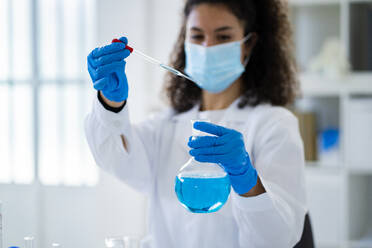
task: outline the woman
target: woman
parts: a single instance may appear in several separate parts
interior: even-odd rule
[[[128,93],[128,84],[125,72],[125,58],[131,54],[125,47],[127,38],[121,38],[122,43],[115,43],[93,50],[88,57],[88,69],[98,96],[93,109],[86,119],[85,128],[89,146],[98,165],[113,174],[132,187],[146,194],[150,200],[149,247],[293,247],[300,239],[307,210],[305,200],[303,147],[295,117],[283,107],[293,100],[296,87],[294,64],[289,44],[291,35],[284,0],[187,0],[184,9],[184,20],[172,58],[171,65],[192,77],[196,83],[169,74],[165,89],[171,106],[169,110],[158,116],[139,125],[131,125],[126,104]],[[232,187],[230,198],[220,211],[208,214],[194,214],[186,211],[178,201],[174,189],[174,179],[181,165],[187,161],[191,154],[199,162],[219,163],[229,175]],[[205,116],[217,125],[197,121],[194,127],[204,132],[215,134],[213,138],[204,136],[188,141],[191,135],[190,120]]]

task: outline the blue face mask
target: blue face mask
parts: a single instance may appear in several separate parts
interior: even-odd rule
[[[223,91],[231,85],[236,80],[240,77],[245,70],[245,66],[248,62],[247,58],[244,66],[241,62],[241,44],[247,41],[252,36],[249,33],[243,40],[207,47],[187,42],[186,41],[184,46],[186,55],[186,60],[185,73],[189,75],[196,83],[199,87],[212,93],[218,93]]]

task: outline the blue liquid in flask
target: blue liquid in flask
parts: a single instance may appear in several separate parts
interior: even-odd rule
[[[176,176],[175,183],[175,191],[179,200],[185,208],[194,213],[210,213],[218,211],[226,202],[230,193],[230,181],[227,175],[222,177],[211,177],[207,178],[203,177],[188,177]]]

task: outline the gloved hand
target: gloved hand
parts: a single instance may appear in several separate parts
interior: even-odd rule
[[[124,48],[128,42],[127,37],[123,37],[119,39],[124,43],[119,42],[104,46],[105,47],[96,48],[89,54],[87,58],[88,68],[89,73],[93,83],[94,88],[101,91],[104,96],[108,99],[112,101],[118,102],[122,102],[128,98],[128,85],[127,78],[125,72],[125,68],[126,62],[123,60],[130,55],[130,51]]]
[[[249,192],[257,183],[257,171],[252,165],[248,154],[245,149],[243,136],[240,132],[210,123],[206,122],[194,122],[194,128],[204,132],[212,134],[217,136],[202,136],[190,137],[188,144],[189,147],[192,148],[189,152],[197,161],[202,162],[216,163],[221,165],[229,175],[231,184],[236,193],[241,194]]]

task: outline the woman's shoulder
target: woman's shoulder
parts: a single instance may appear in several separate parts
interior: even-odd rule
[[[286,108],[282,106],[274,106],[270,104],[261,104],[255,107],[255,109],[258,115],[267,116],[267,115],[272,116],[272,117],[281,119],[284,118],[295,118],[294,114],[287,108]]]
[[[270,140],[277,139],[281,139],[287,137],[294,137],[298,141],[299,134],[299,130],[298,121],[294,114],[291,111],[284,107],[278,106],[273,106],[269,104],[261,104],[246,110],[250,114],[247,114],[247,120],[245,123],[247,132],[254,136],[255,143],[257,147],[261,147],[266,144]]]
[[[297,124],[297,119],[293,113],[288,109],[284,107],[280,106],[274,106],[270,104],[260,104],[258,105],[253,107],[249,107],[245,108],[246,113],[247,111],[247,116],[248,116],[252,117],[248,119],[252,119],[259,125],[264,126],[269,126],[277,124],[281,124],[285,125],[290,123],[294,123]]]

